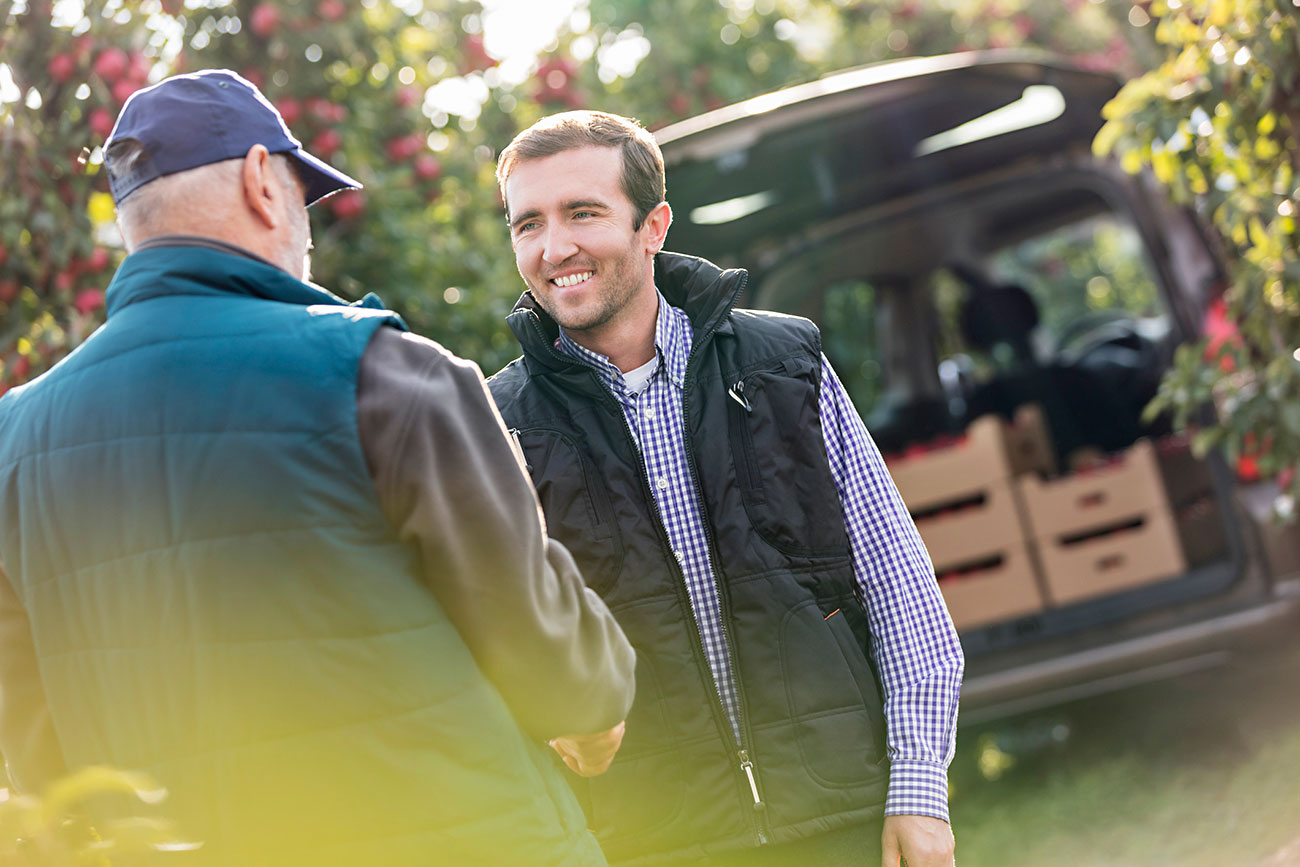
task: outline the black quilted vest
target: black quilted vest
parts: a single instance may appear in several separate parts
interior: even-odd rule
[[[521,444],[552,535],[571,549],[590,585],[612,609],[637,651],[637,694],[620,753],[608,773],[590,780],[569,776],[610,861],[644,863],[796,839],[881,816],[888,778],[881,694],[868,655],[868,625],[854,594],[850,548],[818,421],[821,339],[807,319],[732,308],[746,281],[745,271],[722,271],[700,259],[661,253],[656,260],[655,282],[669,303],[686,310],[695,330],[683,395],[686,449],[709,532],[724,626],[742,708],[742,743],[736,744],[707,665],[681,573],[661,524],[639,453],[616,399],[605,389],[594,369],[556,351],[556,324],[526,294],[508,319],[525,354],[488,381],[497,404]],[[749,410],[727,393],[741,381]]]

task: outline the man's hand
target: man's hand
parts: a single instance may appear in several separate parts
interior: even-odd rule
[[[955,842],[950,825],[940,819],[919,815],[892,815],[885,818],[882,839],[882,855],[883,867],[899,867],[901,855],[908,867],[954,867]]]
[[[575,773],[585,777],[596,776],[605,772],[612,762],[621,744],[625,728],[625,722],[621,722],[612,728],[602,733],[558,737],[549,741],[549,745],[560,755],[566,765]]]

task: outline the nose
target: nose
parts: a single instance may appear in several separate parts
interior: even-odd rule
[[[566,226],[547,226],[542,255],[544,260],[550,265],[559,265],[574,255],[578,250],[578,246],[572,234]]]

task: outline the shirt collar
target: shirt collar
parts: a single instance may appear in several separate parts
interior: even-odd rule
[[[175,247],[179,246],[200,247],[247,258],[265,265],[282,270],[279,265],[243,247],[219,239],[196,235],[175,233],[155,236],[139,243],[132,252],[136,252],[161,247]]]
[[[656,290],[658,305],[656,324],[655,343],[660,362],[660,368],[655,375],[665,374],[673,384],[680,388],[683,384],[693,335],[689,318],[685,312],[668,304],[662,294]],[[622,373],[606,356],[583,347],[575,341],[561,327],[555,346],[564,354],[592,365],[610,390],[621,398],[627,395]]]

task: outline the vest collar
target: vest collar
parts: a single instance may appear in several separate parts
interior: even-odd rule
[[[654,256],[654,282],[667,303],[685,311],[691,322],[695,337],[693,351],[712,333],[733,333],[729,315],[747,284],[748,273],[741,269],[723,270],[701,258],[679,254],[663,252]],[[552,369],[585,368],[582,363],[559,352],[554,345],[559,333],[558,325],[537,303],[531,292],[526,291],[519,299],[507,320],[527,357]]]
[[[114,276],[106,292],[106,311],[108,318],[130,304],[157,297],[181,295],[244,296],[304,306],[326,305],[384,310],[383,302],[372,292],[356,303],[350,303],[319,286],[298,280],[279,268],[252,258],[203,246],[177,245],[154,246],[137,251],[126,258]],[[407,327],[396,314],[391,314],[393,323],[404,331]]]

